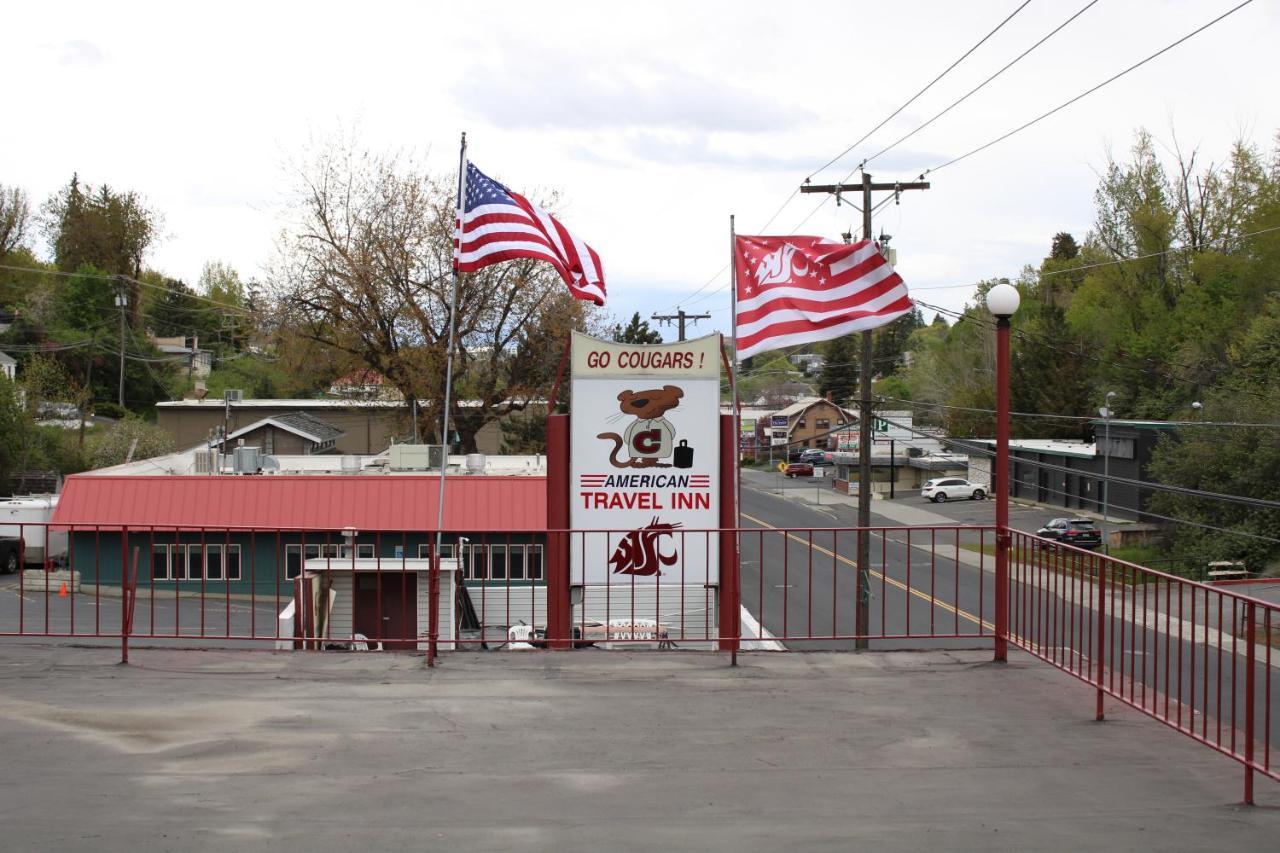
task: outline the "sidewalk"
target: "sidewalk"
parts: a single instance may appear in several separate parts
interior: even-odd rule
[[[418,656],[136,650],[134,666],[116,666],[114,650],[0,644],[0,744],[7,770],[0,784],[0,818],[7,849],[133,851],[137,849],[327,851],[363,849],[514,850],[762,850],[993,851],[1270,849],[1280,831],[1280,785],[1259,779],[1257,808],[1240,807],[1240,766],[1115,703],[1108,703],[1108,723],[1093,723],[1093,695],[1084,685],[1014,652],[1009,665],[991,665],[989,653],[744,654],[737,670],[716,654],[607,652],[449,653],[433,671]]]

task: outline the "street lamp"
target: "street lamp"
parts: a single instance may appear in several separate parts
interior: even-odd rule
[[[1102,487],[1102,512],[1103,540],[1102,545],[1104,554],[1109,554],[1108,534],[1106,528],[1109,498],[1109,459],[1111,447],[1109,440],[1109,425],[1112,414],[1111,401],[1117,394],[1112,391],[1106,393],[1106,404],[1098,411],[1104,420],[1103,457],[1104,461],[1104,469]]]
[[[996,470],[993,485],[996,501],[996,541],[995,661],[1007,661],[1009,601],[1009,570],[1008,561],[1011,538],[1008,526],[1009,466],[1010,354],[1009,348],[1010,318],[1019,308],[1020,294],[1015,287],[1005,282],[991,287],[986,296],[987,309],[996,317],[997,356],[996,360],[997,424]]]

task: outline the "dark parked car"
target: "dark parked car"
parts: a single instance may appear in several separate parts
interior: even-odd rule
[[[831,464],[827,457],[827,451],[816,448],[811,448],[803,450],[798,461],[806,462],[816,466],[826,466]]]
[[[807,462],[793,462],[787,464],[784,472],[787,477],[806,476],[814,476],[814,466]]]
[[[1054,518],[1037,531],[1037,535],[1043,538],[1087,549],[1093,549],[1101,546],[1102,540],[1100,531],[1091,519],[1083,518]]]

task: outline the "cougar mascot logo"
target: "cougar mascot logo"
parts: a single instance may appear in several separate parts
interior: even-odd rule
[[[661,549],[660,537],[673,535],[673,531],[680,527],[680,523],[662,523],[655,516],[649,525],[626,534],[609,560],[615,574],[628,574],[640,576],[651,576],[661,574],[661,566],[670,566],[678,561],[678,553],[664,554]]]
[[[672,467],[669,463],[659,461],[672,457],[675,432],[674,426],[663,416],[678,406],[684,392],[678,386],[666,385],[661,388],[637,391],[625,390],[618,395],[620,414],[613,417],[630,416],[636,418],[622,435],[612,432],[599,433],[596,438],[615,442],[608,459],[615,468]],[[618,455],[625,445],[628,457],[622,460]]]
[[[761,287],[788,282],[794,277],[802,277],[808,274],[808,267],[798,255],[795,245],[785,244],[765,257],[760,262],[754,273],[757,281],[757,285]]]

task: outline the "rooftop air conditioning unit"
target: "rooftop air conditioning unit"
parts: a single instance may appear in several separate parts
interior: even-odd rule
[[[197,450],[194,454],[194,471],[198,474],[209,474],[216,473],[219,469],[219,452],[210,450]]]
[[[469,475],[481,475],[485,473],[486,463],[486,458],[485,454],[479,453],[467,454],[465,462],[466,466],[466,473]]]
[[[354,455],[342,455],[340,465],[342,474],[358,474],[361,469],[361,461],[359,457]]]
[[[243,401],[243,389],[226,389],[224,392],[224,400],[228,403],[238,403]]]
[[[253,446],[237,446],[233,452],[233,471],[238,474],[254,474],[261,468],[259,447]]]
[[[439,470],[443,456],[443,445],[397,444],[390,447],[389,452],[388,466],[391,471],[418,471]]]

